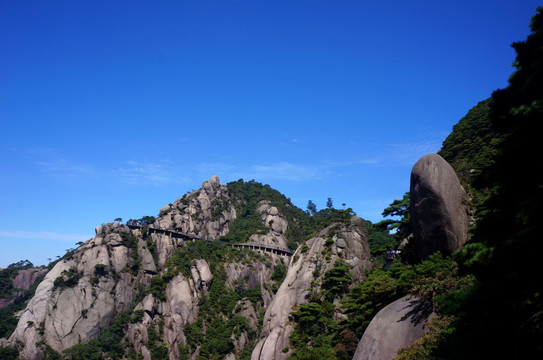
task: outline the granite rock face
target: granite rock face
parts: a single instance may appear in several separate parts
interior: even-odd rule
[[[236,218],[236,212],[233,201],[230,199],[226,185],[221,185],[217,176],[212,176],[209,181],[204,181],[201,188],[185,195],[175,201],[174,203],[166,205],[160,209],[160,215],[153,226],[160,228],[173,229],[189,235],[210,240],[216,240],[220,237],[228,233],[230,223]]]
[[[367,233],[362,219],[355,216],[333,223],[302,244],[292,256],[259,249],[231,249],[225,245],[206,247],[229,231],[244,200],[229,192],[216,176],[204,182],[202,187],[161,208],[155,222],[146,228],[110,223],[98,226],[94,237],[68,253],[48,272],[24,310],[20,312],[18,325],[9,339],[0,339],[0,346],[21,346],[20,357],[31,360],[42,360],[51,349],[60,352],[77,344],[84,344],[97,337],[121,315],[131,317],[124,325],[122,345],[128,355],[151,360],[158,348],[171,359],[180,359],[190,351],[190,358],[206,357],[204,344],[194,342],[194,334],[205,334],[211,324],[204,317],[211,307],[205,301],[218,291],[235,292],[239,298],[221,308],[225,320],[234,318],[237,323],[229,338],[226,359],[239,359],[241,353],[251,354],[252,359],[284,359],[289,356],[289,337],[295,325],[291,313],[297,306],[308,302],[309,297],[321,292],[326,273],[339,261],[351,272],[353,285],[362,281],[371,265]],[[242,241],[264,245],[270,248],[286,248],[290,225],[299,219],[281,210],[280,203],[260,198],[254,208],[263,224],[253,233],[246,233]],[[28,271],[16,280],[22,287],[31,282],[35,274]],[[346,316],[339,311],[340,303],[336,297],[334,318],[338,320]],[[205,253],[197,249],[206,242]]]
[[[32,284],[33,284],[47,273],[47,269],[40,269],[33,268],[27,269],[19,270],[16,277],[13,280],[13,284],[14,288],[19,289],[28,290]]]
[[[445,254],[449,254],[463,246],[468,239],[469,216],[468,197],[460,183],[452,167],[440,156],[436,154],[428,154],[421,158],[414,166],[411,174],[410,197],[410,213],[416,251],[420,259],[427,259],[433,252],[440,251]]]
[[[350,266],[350,271],[353,277],[353,282],[358,282],[364,279],[364,270],[371,267],[369,248],[367,241],[368,235],[361,218],[353,217],[349,224],[334,224],[323,230],[319,235],[307,241],[307,246],[299,247],[292,259],[286,277],[265,313],[261,338],[252,353],[251,360],[285,360],[290,353],[282,350],[289,346],[289,337],[294,328],[293,319],[291,314],[294,306],[306,303],[312,291],[318,291],[315,284],[321,284],[323,275],[333,267],[336,260],[342,260]],[[326,239],[334,240],[331,245],[327,245]]]
[[[153,232],[148,229],[131,228],[117,223],[109,223],[95,227],[96,236],[62,258],[45,277],[38,287],[34,296],[20,314],[18,325],[9,339],[1,339],[2,346],[22,344],[21,357],[30,360],[44,359],[46,345],[58,352],[77,344],[84,344],[95,338],[119,315],[132,308],[142,316],[126,325],[125,337],[136,353],[149,360],[152,356],[148,333],[151,328],[164,329],[160,341],[167,347],[170,358],[180,358],[179,349],[186,344],[184,327],[197,321],[201,299],[209,294],[214,275],[209,263],[201,258],[192,259],[189,273],[178,273],[164,284],[164,296],[159,297],[148,292],[154,278],[161,277],[167,272],[166,263],[189,239],[171,236],[171,232],[181,232],[195,238],[191,241],[213,241],[228,232],[230,222],[236,219],[235,200],[230,198],[226,186],[221,185],[215,176],[208,181],[204,181],[201,188],[185,195],[174,202],[161,208],[159,216],[151,227],[162,230]],[[247,325],[253,332],[259,329],[258,314],[271,303],[274,293],[269,285],[276,265],[288,266],[288,257],[260,251],[260,255],[225,264],[224,272],[226,285],[229,290],[245,291],[256,287],[262,295],[262,304],[255,305],[249,301],[242,301],[238,304],[239,314],[247,319]],[[285,232],[288,225],[286,218],[269,201],[262,201],[258,206],[262,221],[268,229],[268,233],[253,234],[248,240],[286,248]],[[233,342],[236,352],[243,352],[250,343],[248,330],[242,330]],[[25,288],[38,274],[31,271],[23,271],[16,281],[18,287]],[[146,293],[142,299],[141,291]]]
[[[406,296],[395,301],[387,306],[377,313],[368,326],[361,339],[354,355],[353,360],[389,360],[395,358],[399,350],[411,345],[425,334],[426,330],[425,323],[429,321],[433,314],[430,306],[419,300],[410,296]]]

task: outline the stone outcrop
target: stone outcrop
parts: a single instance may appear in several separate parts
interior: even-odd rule
[[[201,189],[193,191],[162,208],[155,222],[148,228],[109,223],[96,227],[96,236],[64,256],[45,277],[37,288],[35,295],[20,314],[18,325],[9,339],[0,341],[1,346],[22,344],[21,359],[42,360],[48,348],[60,352],[77,344],[84,344],[97,337],[116,319],[124,319],[129,313],[129,320],[123,324],[122,346],[127,355],[150,360],[158,349],[172,360],[186,355],[195,358],[210,350],[204,342],[196,342],[195,335],[206,337],[212,324],[206,313],[236,324],[227,338],[227,359],[235,359],[252,352],[252,359],[284,359],[290,354],[283,350],[289,346],[289,337],[293,328],[291,313],[295,306],[306,303],[311,295],[319,292],[326,273],[340,260],[348,265],[354,284],[364,279],[364,271],[370,268],[368,237],[363,220],[357,217],[330,225],[300,247],[294,255],[245,248],[239,249],[213,243],[229,231],[231,222],[236,219],[236,210],[246,205],[242,197],[234,198],[215,176],[204,182]],[[287,248],[287,237],[290,218],[281,212],[282,204],[262,199],[256,207],[263,225],[243,240],[276,248]],[[29,272],[21,275],[17,281],[24,287],[35,275]],[[231,302],[223,304],[216,297],[224,292]],[[343,315],[337,311],[334,316],[338,321]],[[338,310],[340,304],[337,298],[334,303]]]
[[[26,268],[16,270],[16,275],[12,279],[12,289],[10,293],[4,298],[0,299],[0,309],[6,308],[14,303],[19,296],[24,294],[26,290],[29,290],[32,285],[39,281],[44,277],[48,270],[45,268]],[[1,268],[0,271],[4,271]]]
[[[202,182],[202,188],[185,195],[174,202],[161,208],[159,216],[154,225],[159,228],[174,229],[185,234],[201,238],[212,240],[216,240],[227,233],[229,228],[229,224],[236,218],[236,210],[233,202],[230,198],[226,186],[220,184],[218,176],[212,176],[209,181]]]
[[[28,290],[36,281],[42,277],[47,273],[47,269],[37,268],[31,268],[27,269],[19,270],[16,276],[13,280],[13,288],[18,289]]]
[[[20,340],[24,345],[22,356],[26,359],[40,359],[42,354],[39,344],[43,341],[54,349],[59,351],[79,343],[85,343],[98,335],[102,329],[110,324],[116,314],[124,310],[134,300],[133,279],[129,274],[121,272],[130,261],[130,249],[121,244],[121,233],[129,233],[129,228],[113,223],[98,228],[96,237],[84,243],[78,250],[68,254],[54,266],[37,288],[34,296],[20,316],[19,322],[8,342],[12,343]],[[102,270],[97,272],[97,267]]]
[[[469,215],[468,198],[453,169],[442,157],[436,154],[428,154],[420,159],[413,167],[411,175],[410,196],[410,211],[415,247],[418,255],[421,259],[425,259],[434,252],[439,251],[445,254],[449,254],[458,249],[468,240]]]
[[[291,314],[294,306],[307,303],[307,299],[313,291],[318,291],[324,274],[333,267],[335,262],[340,259],[350,265],[354,281],[360,281],[364,276],[364,270],[370,267],[367,233],[361,218],[353,217],[349,224],[334,224],[322,231],[319,235],[308,240],[306,246],[299,247],[292,259],[286,277],[265,313],[261,339],[252,352],[251,360],[265,360],[270,359],[281,360],[286,359],[289,353],[282,350],[289,346],[289,337],[293,329],[293,324]]]
[[[372,320],[365,331],[357,347],[353,360],[389,360],[395,358],[399,350],[411,345],[425,334],[426,330],[425,324],[433,317],[432,306],[408,295],[393,302],[382,309],[376,315]]]

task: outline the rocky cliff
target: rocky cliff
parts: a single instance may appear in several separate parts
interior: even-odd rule
[[[312,293],[322,286],[323,276],[339,258],[348,264],[355,283],[361,281],[370,265],[366,231],[361,218],[355,217],[348,221],[333,223],[301,245],[293,256],[265,250],[275,248],[286,249],[300,241],[300,223],[305,215],[282,196],[258,197],[251,202],[237,190],[220,184],[216,176],[203,183],[201,189],[189,193],[162,208],[155,222],[146,228],[110,223],[96,227],[96,236],[64,256],[47,274],[20,317],[16,329],[4,345],[20,347],[20,356],[25,359],[42,359],[58,352],[75,358],[94,352],[104,357],[153,359],[204,358],[254,358],[262,359],[285,358],[281,350],[288,346],[292,318],[288,315]],[[233,247],[234,243],[220,240],[232,236],[231,227],[243,235],[244,242],[259,244],[260,250]],[[240,212],[259,223],[239,222]],[[262,194],[275,194],[264,186]],[[298,235],[293,239],[293,225]]]
[[[278,360],[287,358],[290,352],[282,350],[289,348],[289,338],[294,326],[294,320],[290,312],[301,304],[307,303],[309,296],[320,291],[325,273],[332,269],[337,260],[342,260],[349,265],[353,278],[353,282],[358,283],[364,279],[364,270],[370,268],[369,251],[367,240],[368,236],[361,218],[353,217],[349,223],[336,223],[321,231],[316,237],[312,237],[306,244],[297,250],[292,260],[286,277],[273,300],[265,313],[261,339],[253,351],[251,359],[257,360],[274,359]],[[338,310],[336,315],[341,316]],[[338,308],[339,303],[335,303]]]

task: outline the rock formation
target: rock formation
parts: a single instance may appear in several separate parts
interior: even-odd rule
[[[194,191],[178,199],[173,203],[165,206],[160,209],[160,215],[155,225],[161,228],[169,228],[176,229],[185,234],[191,234],[199,238],[203,238],[215,240],[228,232],[229,225],[236,217],[236,211],[233,200],[228,195],[228,191],[225,185],[220,185],[218,176],[213,176],[210,180],[202,182],[202,188]]]
[[[305,304],[312,292],[320,290],[314,284],[321,284],[323,275],[333,267],[336,260],[341,259],[351,266],[351,273],[355,282],[361,281],[364,276],[364,270],[370,268],[369,251],[367,240],[367,234],[361,218],[353,217],[349,224],[334,224],[323,230],[319,235],[308,240],[306,246],[299,247],[292,260],[286,277],[265,313],[261,339],[252,352],[251,360],[263,360],[272,359],[279,360],[286,359],[289,353],[282,350],[289,346],[289,337],[293,329],[293,320],[290,313],[296,305]]]
[[[83,345],[96,338],[117,319],[124,317],[130,319],[123,326],[122,352],[148,360],[161,354],[175,359],[188,354],[193,358],[205,355],[211,343],[195,339],[195,333],[205,337],[216,318],[236,320],[240,324],[231,327],[222,348],[231,352],[224,358],[235,359],[243,353],[261,359],[283,359],[287,354],[280,352],[287,346],[292,325],[288,324],[293,305],[305,303],[312,287],[318,291],[325,272],[334,266],[336,260],[341,259],[349,266],[354,280],[360,281],[370,265],[366,231],[362,219],[356,217],[341,223],[334,223],[313,238],[292,257],[261,250],[236,249],[216,240],[228,232],[244,199],[232,196],[216,176],[204,182],[201,189],[193,191],[160,209],[160,214],[149,228],[136,228],[114,223],[97,226],[94,237],[60,259],[38,286],[34,296],[20,314],[18,325],[9,339],[0,341],[1,346],[21,344],[21,357],[28,360],[42,359],[51,351],[61,352],[76,345]],[[259,213],[262,224],[254,234],[248,235],[245,241],[277,248],[287,248],[287,237],[290,219],[279,210],[291,206],[264,199],[258,202],[253,210]],[[24,272],[16,280],[23,287],[33,279],[34,273]],[[222,295],[233,297],[237,303],[219,304]],[[212,319],[204,312],[218,309],[219,313]],[[220,290],[214,304],[209,303],[211,296],[217,296],[217,286]],[[274,272],[278,269],[287,274],[285,279]]]
[[[395,301],[380,310],[372,320],[362,336],[355,353],[353,360],[389,360],[394,358],[397,354],[398,350],[410,346],[418,339],[423,336],[426,330],[425,323],[428,322],[432,315],[431,306],[427,306],[424,302],[410,296],[406,296]]]
[[[418,255],[421,259],[425,259],[434,252],[439,251],[445,254],[449,254],[461,247],[468,240],[469,212],[467,194],[461,185],[452,167],[440,156],[436,154],[428,154],[420,159],[414,166],[411,174],[410,197],[410,210],[415,246]]]
[[[39,268],[32,268],[28,269],[23,269],[18,271],[17,276],[13,280],[13,288],[18,289],[28,290],[36,281],[42,277],[47,273],[47,269]]]

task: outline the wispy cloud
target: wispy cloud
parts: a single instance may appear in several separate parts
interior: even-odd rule
[[[55,155],[53,156],[47,156],[43,159],[35,162],[41,168],[43,172],[53,177],[66,177],[71,178],[96,176],[96,170],[88,164],[78,163],[68,159],[60,155]]]
[[[436,153],[441,147],[441,139],[431,139],[425,141],[401,143],[379,144],[374,144],[374,150],[360,159],[351,162],[340,164],[337,166],[354,165],[356,164],[382,167],[383,166],[411,166],[415,164],[415,162],[423,156],[429,153]]]
[[[288,162],[278,162],[276,163],[253,165],[248,169],[256,178],[276,179],[280,179],[294,181],[304,181],[304,180],[321,178],[325,174],[325,169],[321,166],[315,166],[304,164],[296,164]]]
[[[75,242],[88,240],[90,237],[89,235],[65,233],[50,232],[40,231],[36,232],[30,231],[6,231],[0,230],[0,238],[15,239],[34,239],[47,241],[50,240],[70,242]]]
[[[186,175],[182,175],[182,170],[166,162],[139,162],[130,160],[126,164],[126,165],[114,171],[114,174],[122,181],[131,185],[151,185],[156,186],[171,183],[189,183],[190,181]]]
[[[441,147],[441,141],[433,140],[428,141],[410,143],[390,144],[388,146],[388,155],[390,159],[394,159],[396,163],[407,165],[414,165],[416,161],[426,154],[430,153],[434,153],[438,151]]]

